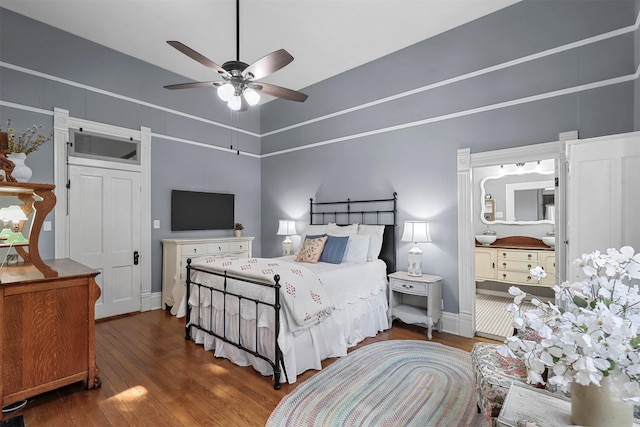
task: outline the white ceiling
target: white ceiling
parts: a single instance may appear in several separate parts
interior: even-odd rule
[[[298,90],[515,3],[520,0],[240,0],[240,60],[250,64],[270,52],[284,48],[296,58],[290,65],[261,80],[274,84]],[[220,65],[227,61],[236,59],[236,41],[235,0],[2,0],[1,6],[121,52],[182,75],[186,78],[166,83],[171,84],[194,80],[219,80],[215,73],[166,44],[167,39],[180,41]]]

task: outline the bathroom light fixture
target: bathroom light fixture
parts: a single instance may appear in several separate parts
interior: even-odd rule
[[[414,247],[409,250],[408,255],[408,275],[417,277],[422,275],[422,260],[423,254],[422,250],[418,247],[418,243],[424,243],[431,242],[430,230],[429,223],[425,221],[405,221],[403,233],[401,240],[414,242]]]
[[[293,243],[289,236],[297,234],[295,223],[295,221],[291,220],[284,220],[280,219],[279,222],[279,227],[276,235],[282,235],[286,236],[285,240],[282,243],[283,252],[283,256],[287,256],[291,254]]]

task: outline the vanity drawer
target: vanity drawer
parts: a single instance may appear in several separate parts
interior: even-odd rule
[[[428,295],[428,283],[421,283],[406,281],[394,278],[390,282],[391,289],[394,290],[400,291],[404,293],[424,296]]]
[[[497,252],[497,258],[500,260],[505,259],[525,261],[538,261],[538,254],[536,251],[516,250],[500,250],[500,248]]]
[[[510,282],[526,284],[530,283],[531,284],[538,284],[538,280],[532,275],[530,273],[517,271],[506,271],[502,270],[497,272],[497,278],[500,280]]]
[[[181,245],[181,253],[183,256],[198,255],[205,255],[209,253],[207,244],[193,244],[189,245]]]
[[[523,261],[508,259],[501,259],[497,262],[499,270],[508,270],[524,272],[529,273],[531,269],[537,266],[538,264],[537,262],[529,261]]]

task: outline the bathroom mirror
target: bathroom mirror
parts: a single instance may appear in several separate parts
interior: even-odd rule
[[[481,189],[480,193],[481,220],[486,224],[554,224],[555,208],[555,183],[553,171],[542,171],[538,168],[531,170],[525,170],[521,164],[514,169],[505,171],[503,166],[497,175],[489,176],[482,179],[480,183]]]

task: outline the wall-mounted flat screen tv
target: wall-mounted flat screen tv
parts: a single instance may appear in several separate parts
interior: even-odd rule
[[[171,231],[198,230],[209,230],[230,229],[234,229],[234,194],[201,192],[177,190],[172,190],[171,197]]]

